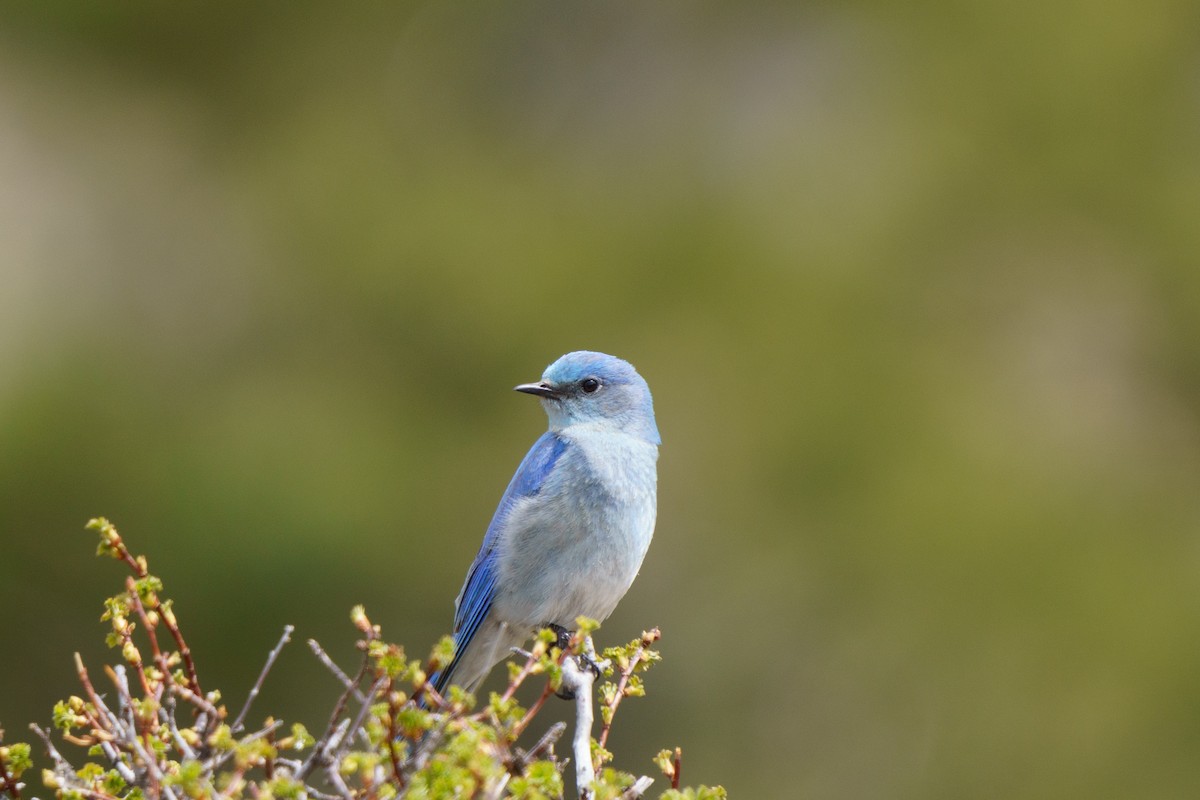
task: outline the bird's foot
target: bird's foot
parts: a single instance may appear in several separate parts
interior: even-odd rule
[[[555,645],[561,650],[565,651],[569,648],[574,632],[569,630],[563,626],[553,623],[549,623],[544,626],[554,632],[557,638]]]
[[[574,658],[579,669],[585,669],[592,673],[594,679],[599,679],[612,662],[605,660],[597,660],[594,646],[590,636],[583,641],[582,652],[569,657]],[[558,637],[557,645],[560,649],[567,650],[575,633],[555,624],[550,624],[546,626],[555,632]],[[563,687],[555,695],[565,700],[574,700],[576,695],[573,690]]]

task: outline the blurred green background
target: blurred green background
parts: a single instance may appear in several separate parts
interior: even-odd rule
[[[651,382],[662,433],[659,528],[640,579],[600,636],[612,644],[659,624],[665,663],[650,676],[649,698],[623,707],[612,742],[620,768],[647,773],[659,747],[683,746],[685,782],[722,783],[742,798],[1194,797],[1200,782],[1200,204],[1200,16],[1193,1],[727,4],[6,4],[0,27],[0,718],[12,739],[75,687],[71,651],[102,664],[101,599],[121,586],[121,565],[95,561],[86,519],[107,514],[165,580],[206,680],[238,707],[285,622],[299,628],[255,710],[321,725],[338,691],[301,642],[315,636],[344,664],[354,659],[348,609],[361,601],[389,637],[422,654],[451,624],[452,601],[506,480],[546,421],[536,403],[509,390],[569,349],[600,349],[630,359]]]

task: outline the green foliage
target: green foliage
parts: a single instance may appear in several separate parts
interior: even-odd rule
[[[114,526],[102,518],[87,525],[100,534],[99,553],[125,562],[133,573],[123,591],[105,600],[102,621],[109,623],[108,644],[120,649],[122,663],[104,668],[112,688],[98,690],[79,656],[75,664],[83,692],[55,704],[51,721],[64,742],[83,749],[87,756],[77,768],[54,744],[50,730],[34,727],[48,750],[54,768],[43,770],[43,783],[61,800],[302,800],[338,797],[359,800],[470,798],[476,797],[548,800],[564,796],[563,764],[553,750],[565,727],[553,726],[528,750],[520,745],[547,699],[561,684],[565,659],[589,657],[594,621],[580,618],[578,631],[562,643],[553,631],[539,631],[524,661],[510,664],[510,682],[503,693],[493,693],[478,712],[474,696],[455,686],[439,697],[426,678],[453,657],[453,640],[441,639],[425,662],[407,657],[402,647],[386,642],[360,605],[350,612],[362,658],[356,678],[349,679],[329,660],[326,665],[345,684],[325,730],[315,737],[300,723],[284,730],[282,722],[268,716],[259,729],[248,732],[242,723],[292,629],[289,625],[240,712],[232,720],[218,690],[202,690],[199,674],[169,601],[160,599],[164,582],[149,573],[146,558],[132,555]],[[628,793],[638,779],[609,765],[614,756],[603,748],[621,698],[645,695],[641,674],[660,658],[649,646],[659,638],[657,629],[626,645],[605,650],[601,667],[608,678],[600,693],[603,729],[591,750],[598,777],[588,789],[594,800],[642,795]],[[0,797],[20,798],[20,775],[32,766],[28,744],[0,745]],[[528,707],[517,698],[518,690],[532,677],[545,683],[537,700]],[[679,750],[664,770],[674,787],[678,784]],[[701,786],[687,798],[725,797]]]
[[[701,786],[694,788],[689,788],[682,790],[671,789],[666,791],[660,796],[660,800],[724,800],[728,795],[722,787],[713,787]]]

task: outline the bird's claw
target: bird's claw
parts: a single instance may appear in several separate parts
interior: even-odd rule
[[[606,661],[598,661],[593,658],[591,654],[586,653],[582,653],[577,656],[577,661],[582,668],[585,668],[592,673],[595,679],[599,679],[610,662]]]
[[[587,652],[570,657],[574,659],[580,670],[586,670],[592,673],[594,680],[600,678],[605,670],[610,666],[611,662],[607,660],[597,661],[590,656]],[[555,694],[560,698],[566,700],[574,700],[576,697],[576,692],[567,688],[564,684]]]
[[[562,626],[554,623],[548,623],[545,627],[554,632],[557,638],[555,645],[561,650],[565,651],[569,648],[574,632],[569,630]]]
[[[595,651],[589,636],[583,644],[583,651],[571,657],[575,659],[580,669],[585,669],[592,673],[594,679],[599,679],[610,665],[611,661],[594,659]],[[548,623],[545,627],[553,631],[557,636],[556,645],[560,650],[566,651],[570,647],[575,633],[558,624]],[[573,700],[577,696],[573,690],[563,687],[556,692],[557,696],[565,700]]]

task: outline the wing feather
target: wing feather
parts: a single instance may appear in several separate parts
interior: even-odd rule
[[[568,441],[548,430],[533,445],[522,461],[506,490],[489,525],[478,553],[472,563],[456,601],[454,638],[456,646],[455,658],[449,666],[434,678],[435,687],[440,691],[450,682],[454,671],[490,610],[496,594],[497,568],[497,547],[507,520],[514,506],[522,499],[536,495],[541,491],[554,467],[568,447]]]

